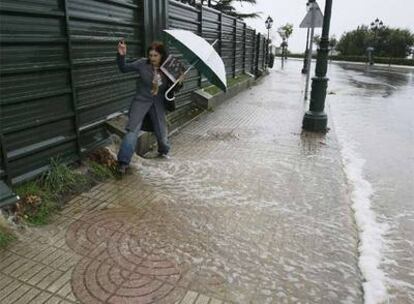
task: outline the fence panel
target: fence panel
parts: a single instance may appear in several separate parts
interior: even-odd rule
[[[169,1],[169,28],[174,29],[183,29],[191,31],[200,36],[201,27],[200,16],[200,11],[197,9],[188,5],[175,1]],[[192,69],[187,75],[184,87],[177,96],[176,105],[177,109],[187,106],[192,103],[191,92],[199,88],[200,76],[199,71]],[[170,45],[169,50],[171,54],[179,58],[183,58],[178,51]],[[173,117],[181,114],[181,111],[176,111],[169,116],[171,122],[180,119]]]
[[[158,39],[164,27],[189,30],[204,37],[211,43],[219,39],[215,47],[222,57],[225,64],[227,77],[232,77],[245,71],[255,73],[257,67],[264,68],[264,38],[256,42],[256,32],[239,20],[207,7],[195,7],[172,0],[27,0],[23,1],[3,0],[0,7],[0,107],[0,178],[14,184],[38,175],[49,168],[50,158],[57,157],[69,161],[79,160],[83,154],[101,143],[108,137],[102,124],[110,117],[127,110],[140,78],[133,73],[121,74],[116,65],[115,58],[117,41],[122,37],[128,42],[128,58],[137,58],[145,56],[145,47],[151,39]],[[169,114],[168,118],[174,129],[188,118],[194,107],[191,96],[193,91],[209,83],[195,69],[187,75],[184,87],[177,96],[177,110]],[[170,53],[180,56],[172,47]]]
[[[1,111],[0,118],[1,132],[3,136],[2,147],[5,153],[2,158],[8,163],[7,173],[12,183],[19,182],[47,168],[50,158],[59,155],[64,158],[73,160],[79,158],[79,151],[75,113],[73,106],[67,38],[65,12],[63,2],[59,0],[43,1],[29,0],[22,2],[11,0],[2,0],[0,11],[0,58],[1,70],[0,79]]]
[[[235,54],[235,74],[238,75],[243,73],[244,52],[244,25],[246,24],[239,20],[237,20],[236,23],[236,33]]]
[[[235,32],[234,18],[223,14],[222,17],[223,26],[222,27],[222,52],[221,56],[225,65],[227,77],[233,77],[234,61],[234,49],[235,41],[234,30]]]
[[[77,0],[69,0],[68,5],[68,12],[69,18],[74,89],[76,96],[77,106],[81,136],[82,150],[86,151],[92,147],[87,143],[94,140],[96,145],[97,138],[105,139],[100,122],[104,121],[109,116],[127,109],[136,89],[137,75],[133,73],[121,74],[118,70],[115,62],[116,46],[120,38],[124,38],[128,45],[128,58],[138,58],[144,54],[143,18],[143,2],[138,0],[120,1]],[[91,129],[95,129],[94,133]]]
[[[252,28],[247,28],[246,31],[246,59],[245,57],[246,65],[246,72],[253,73],[254,73],[254,68],[255,48],[255,32]]]
[[[58,157],[66,161],[73,161],[79,159],[83,153],[107,138],[102,124],[109,115],[126,110],[136,87],[137,76],[129,74],[120,74],[115,64],[116,44],[120,37],[124,37],[128,43],[128,56],[140,57],[142,53],[142,0],[109,0],[104,2],[95,0],[51,0],[47,1],[31,0],[22,1],[2,0],[0,11],[0,61],[1,65],[0,78],[1,111],[0,118],[2,142],[2,160],[0,168],[0,176],[15,184],[35,176],[48,169],[51,158]]]
[[[206,7],[202,7],[202,27],[201,36],[205,38],[210,44],[217,43],[213,46],[219,54],[220,52],[220,42],[221,36],[220,32],[221,28],[221,19],[220,12],[216,10]],[[201,86],[204,87],[210,85],[207,79],[202,75],[200,76],[202,77]]]
[[[264,53],[265,51],[265,38],[261,35],[260,35],[258,40],[258,44],[259,44],[257,49],[258,51],[258,55],[257,53],[258,59],[258,68],[259,70],[263,70],[264,69],[265,57]]]
[[[173,129],[179,126],[188,119],[189,114],[193,108],[192,92],[200,87],[201,79],[201,74],[195,69],[193,69],[187,74],[184,86],[176,96],[176,110],[168,115],[168,121],[171,129]],[[171,29],[182,29],[191,31],[199,36],[203,30],[202,27],[203,14],[195,7],[172,0],[169,1],[168,18],[168,27]],[[178,58],[182,58],[182,55],[173,47],[169,44],[169,52]]]

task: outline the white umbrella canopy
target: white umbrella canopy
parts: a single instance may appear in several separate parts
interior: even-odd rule
[[[163,30],[168,39],[172,44],[175,47],[180,51],[188,62],[198,70],[213,84],[217,86],[225,92],[227,89],[227,83],[225,67],[223,61],[212,45],[208,43],[205,39],[189,31],[183,30]]]

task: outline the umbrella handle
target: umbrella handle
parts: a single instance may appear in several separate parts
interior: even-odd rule
[[[165,98],[167,101],[171,101],[170,102],[175,100],[175,96],[174,96],[171,98],[168,97],[168,95],[178,83],[181,80],[177,79],[165,93]]]
[[[173,98],[169,98],[168,95],[178,83],[179,83],[180,79],[177,79],[173,84],[165,93],[165,99],[168,101],[174,101],[175,99],[175,95]],[[182,74],[185,75],[194,67],[195,63],[191,65],[187,68],[187,70]]]

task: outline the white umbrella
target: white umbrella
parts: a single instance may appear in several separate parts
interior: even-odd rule
[[[210,83],[214,84],[224,91],[227,91],[227,83],[225,67],[222,59],[213,47],[217,40],[211,45],[203,38],[189,31],[183,30],[164,30],[164,32],[174,47],[175,47],[181,52],[183,56],[191,65],[184,74],[186,74],[193,66],[208,79]],[[170,88],[174,87],[174,85]]]

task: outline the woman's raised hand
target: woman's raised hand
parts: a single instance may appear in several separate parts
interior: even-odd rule
[[[121,40],[118,44],[118,53],[123,56],[125,56],[127,51],[127,47],[126,44],[124,40]]]

